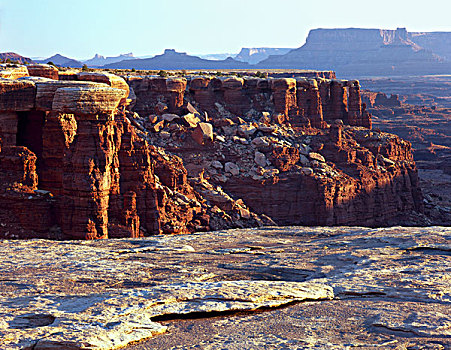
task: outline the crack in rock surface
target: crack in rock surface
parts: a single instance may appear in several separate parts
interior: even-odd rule
[[[18,298],[15,300],[0,298],[0,308],[3,321],[0,330],[0,335],[8,349],[21,348],[34,345],[34,349],[78,349],[112,349],[124,346],[131,342],[147,338],[166,331],[166,327],[152,320],[152,318],[165,315],[182,315],[202,313],[216,313],[236,311],[246,311],[278,306],[296,301],[333,299],[333,289],[327,286],[310,282],[224,281],[222,282],[202,282],[164,285],[152,288],[86,296],[35,296]],[[46,310],[46,315],[39,314],[40,310]],[[13,314],[19,314],[14,319],[10,320]],[[51,322],[44,322],[51,317]]]
[[[301,348],[342,349],[353,347],[398,349],[427,347],[433,349],[451,348],[451,317],[449,312],[451,301],[451,260],[448,247],[451,240],[451,230],[447,227],[410,228],[398,227],[375,229],[356,227],[269,227],[256,229],[241,229],[173,236],[155,236],[146,238],[59,242],[46,240],[0,241],[0,349],[112,349],[123,347],[128,350],[155,349],[253,349],[264,348],[297,349]]]

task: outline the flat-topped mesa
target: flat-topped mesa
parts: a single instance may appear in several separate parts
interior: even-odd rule
[[[26,67],[26,66],[19,65],[13,64],[0,64],[0,78],[13,79],[17,79],[23,77],[29,76],[29,73]]]
[[[281,122],[287,122],[299,126],[312,126],[318,128],[325,128],[327,124],[339,118],[346,124],[371,128],[371,116],[362,106],[360,94],[360,86],[358,80],[343,80],[316,78],[278,78],[263,79],[252,77],[239,78],[235,77],[210,77],[202,76],[192,78],[188,80],[177,78],[166,79],[159,77],[129,77],[128,82],[136,94],[136,104],[133,110],[144,115],[169,113],[176,113],[181,111],[183,107],[183,99],[193,102],[212,117],[220,116],[224,110],[236,116],[242,117],[259,112],[270,112]]]

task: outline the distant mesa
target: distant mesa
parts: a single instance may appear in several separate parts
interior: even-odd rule
[[[220,60],[224,60],[228,58],[229,57],[233,58],[238,54],[234,53],[214,53],[210,54],[204,54],[194,55],[203,59],[210,60],[215,60],[213,61]]]
[[[111,57],[107,57],[97,54],[92,58],[88,60],[82,61],[83,64],[85,64],[90,67],[101,67],[105,65],[114,63],[135,58],[133,54],[134,53],[125,53],[127,54],[122,54],[118,56]]]
[[[208,60],[176,51],[172,49],[166,49],[162,55],[158,55],[154,57],[145,59],[131,59],[111,64],[106,65],[102,68],[125,69],[159,70],[195,69],[245,69],[250,67],[247,63],[237,61],[230,57],[223,60]]]
[[[262,47],[258,48],[242,48],[238,55],[234,57],[236,61],[246,62],[250,64],[255,64],[260,62],[266,59],[271,55],[277,55],[275,56],[282,55],[286,54],[293,49],[291,48],[270,48]]]
[[[162,54],[151,57],[139,58],[130,53],[112,57],[106,57],[96,54],[93,58],[83,61],[75,60],[58,54],[42,60],[34,60],[38,63],[52,62],[58,66],[80,68],[85,64],[93,68],[153,70],[194,70],[253,69],[257,70],[270,69],[335,71],[339,78],[382,76],[399,76],[441,74],[449,74],[451,70],[451,32],[408,32],[406,28],[399,28],[395,30],[351,28],[339,29],[320,29],[310,30],[304,45],[298,48],[242,48],[238,54],[212,54],[197,56],[168,49]],[[4,53],[0,58],[23,62],[32,60],[14,53]]]
[[[41,60],[36,60],[36,63],[46,63],[51,62],[58,66],[64,67],[77,68],[81,68],[83,65],[83,63],[77,60],[73,59],[63,56],[60,54],[56,54],[48,58]]]

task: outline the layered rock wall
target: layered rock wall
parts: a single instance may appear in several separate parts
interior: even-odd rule
[[[0,202],[0,235],[4,237],[39,237],[65,239],[92,239],[112,237],[134,237],[163,233],[181,233],[229,227],[245,227],[267,224],[348,225],[352,224],[379,225],[413,210],[422,211],[422,198],[409,144],[394,136],[371,131],[371,118],[361,101],[359,82],[300,78],[296,79],[214,78],[129,78],[130,88],[122,78],[108,74],[77,73],[75,81],[57,80],[40,77],[24,77],[17,80],[0,79]]]
[[[128,89],[116,89],[100,83],[70,82],[32,79],[21,81],[2,81],[0,85],[0,131],[1,149],[0,154],[1,184],[0,199],[2,203],[0,214],[3,235],[16,234],[22,237],[49,237],[51,229],[55,227],[54,238],[66,238],[87,239],[128,236],[132,237],[163,232],[186,232],[197,209],[186,202],[185,208],[178,208],[167,195],[167,191],[180,191],[194,198],[181,164],[164,157],[136,135],[120,104],[126,102]],[[169,187],[162,185],[155,178],[156,172]],[[112,80],[106,75],[100,79]],[[127,84],[123,81],[121,87]],[[96,80],[89,76],[89,80]]]
[[[275,115],[279,114],[283,115],[282,121],[286,121],[299,125],[311,125],[318,128],[326,127],[325,121],[343,120],[346,124],[371,128],[371,117],[361,104],[359,81],[348,81],[324,79],[320,78],[316,79],[299,78],[267,79],[227,77],[197,77],[190,80],[182,79],[169,79],[150,77],[134,77],[127,80],[136,94],[136,103],[134,110],[140,114],[148,115],[152,114],[177,113],[183,111],[183,99],[191,100],[212,117],[220,115],[224,109],[233,114],[241,117],[258,112],[266,111]]]

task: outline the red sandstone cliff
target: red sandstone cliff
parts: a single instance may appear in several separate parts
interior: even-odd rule
[[[271,223],[322,225],[354,224],[379,225],[413,210],[421,210],[421,195],[409,144],[392,135],[371,131],[371,118],[361,105],[359,82],[318,79],[286,79],[196,78],[188,81],[182,78],[157,78],[129,79],[130,88],[121,78],[107,73],[80,73],[73,76],[74,81],[59,81],[38,77],[0,80],[0,202],[0,235],[4,237],[36,237],[90,239],[113,237],[133,237],[163,233],[181,233],[229,227],[247,227]]]

